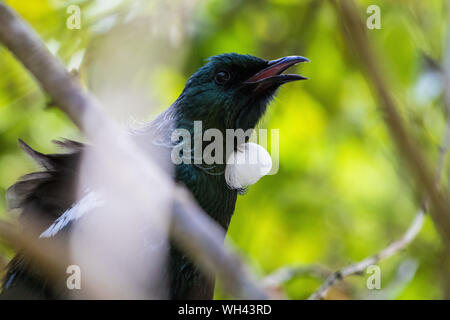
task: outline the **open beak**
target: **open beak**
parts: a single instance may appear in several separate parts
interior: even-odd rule
[[[300,56],[288,56],[275,60],[269,61],[268,66],[264,69],[260,71],[245,81],[244,84],[255,84],[259,87],[264,87],[269,86],[273,84],[282,84],[288,82],[299,80],[304,80],[309,79],[303,76],[295,74],[282,74],[285,70],[294,65],[298,63],[305,62],[311,62],[307,58]]]

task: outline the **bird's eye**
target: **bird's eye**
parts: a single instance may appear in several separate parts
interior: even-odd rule
[[[222,70],[218,72],[217,72],[215,76],[215,80],[217,84],[223,84],[230,80],[230,73],[228,71]]]

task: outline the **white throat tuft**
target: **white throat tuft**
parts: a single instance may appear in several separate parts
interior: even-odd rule
[[[225,172],[225,178],[229,187],[233,189],[242,189],[257,182],[262,177],[266,175],[271,171],[272,165],[272,160],[268,152],[261,146],[255,143],[245,143],[238,146],[236,151],[235,151],[228,156]]]

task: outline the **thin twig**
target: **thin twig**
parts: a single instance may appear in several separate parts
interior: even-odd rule
[[[407,247],[416,237],[423,225],[428,205],[426,200],[424,201],[415,216],[409,227],[400,239],[391,243],[385,248],[374,255],[360,261],[360,262],[352,264],[335,272],[327,278],[325,282],[308,298],[311,300],[324,299],[329,289],[338,282],[351,275],[362,275],[365,269],[371,265],[375,264],[384,259],[388,258]],[[450,133],[450,119],[447,123],[445,133],[441,143],[436,178],[436,184],[439,184],[443,170],[446,156],[450,146],[448,136]]]
[[[369,266],[377,263],[381,260],[390,257],[410,244],[415,238],[421,229],[428,209],[428,200],[424,200],[420,208],[417,212],[410,226],[399,240],[393,242],[385,248],[376,254],[365,259],[357,263],[352,264],[335,272],[330,276],[326,280],[309,298],[311,300],[324,298],[330,288],[338,282],[347,277],[353,275],[363,274],[364,270]],[[388,117],[395,117],[395,121],[387,121],[390,126],[400,124],[401,120],[396,113],[396,108],[387,90],[378,78],[377,72],[374,71],[376,68],[372,55],[368,52],[368,44],[363,31],[357,32],[359,37],[355,36],[355,41],[359,49],[364,52],[365,60],[367,59],[372,68],[369,68],[369,75],[373,77],[378,89],[380,95],[380,99],[384,104],[383,110],[389,114]],[[433,187],[437,192],[440,182],[446,158],[450,145],[450,119],[448,119],[445,131],[440,147],[439,158],[436,170]],[[351,26],[360,28],[359,22],[359,18],[352,5],[345,1],[341,1],[342,17],[347,27]],[[408,136],[402,125],[400,128],[391,129],[394,137],[398,136],[403,138],[396,140],[401,140]],[[415,154],[415,151],[408,151],[407,154]],[[405,131],[403,134],[396,131]],[[439,214],[444,214],[448,211],[444,211]],[[418,161],[419,165],[423,160]],[[443,216],[444,221],[447,219]],[[427,199],[427,195],[423,198]]]
[[[322,266],[318,265],[296,265],[294,266],[285,266],[278,269],[264,277],[261,281],[264,287],[278,287],[296,277],[306,275],[312,275],[320,278],[325,279],[330,276],[331,272],[330,270]]]
[[[332,272],[328,269],[320,265],[293,265],[291,266],[285,266],[277,269],[263,278],[261,281],[262,286],[268,291],[275,297],[283,300],[288,299],[283,289],[283,285],[289,281],[295,278],[303,276],[312,276],[323,280],[330,276]]]
[[[335,272],[330,276],[326,280],[308,299],[311,300],[323,299],[326,295],[329,289],[338,282],[347,277],[353,275],[358,275],[363,274],[364,270],[369,266],[377,263],[381,260],[391,256],[403,249],[413,240],[421,229],[425,216],[423,206],[417,213],[410,226],[402,237],[401,239],[393,242],[387,247],[376,254],[365,259],[357,263],[352,264],[342,269]]]

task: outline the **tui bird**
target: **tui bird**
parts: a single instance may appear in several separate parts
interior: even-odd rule
[[[175,128],[181,128],[193,133],[194,129],[194,121],[202,121],[202,131],[213,128],[223,133],[228,129],[253,129],[263,115],[276,90],[284,83],[308,78],[293,74],[282,74],[286,69],[298,63],[310,60],[300,56],[290,56],[270,61],[248,55],[229,53],[211,57],[207,63],[191,76],[181,94],[170,107],[141,129],[132,132],[133,139],[144,148],[149,144],[157,146],[158,156],[167,162],[171,162],[170,153],[176,143],[170,138]],[[95,148],[75,141],[65,140],[56,142],[67,149],[67,153],[55,154],[42,154],[19,140],[25,151],[45,169],[26,175],[8,189],[7,196],[11,208],[21,209],[20,221],[24,224],[26,233],[27,221],[39,221],[38,228],[39,234],[32,234],[42,241],[58,241],[62,235],[69,235],[74,221],[84,214],[79,203],[88,199],[76,199],[77,182],[83,153],[88,148]],[[239,175],[248,175],[248,172],[234,171],[236,183],[225,174],[228,164],[207,165],[202,161],[201,165],[191,162],[185,162],[174,165],[173,178],[187,187],[203,210],[227,231],[234,210],[237,196],[246,183],[241,181],[255,181],[260,177],[249,177],[239,180]],[[1,298],[10,298],[64,299],[68,297],[67,289],[52,285],[40,268],[23,252],[19,251],[9,264],[2,284],[3,290]],[[214,277],[204,273],[171,243],[168,264],[168,274],[169,298],[174,299],[212,299],[214,290]]]

